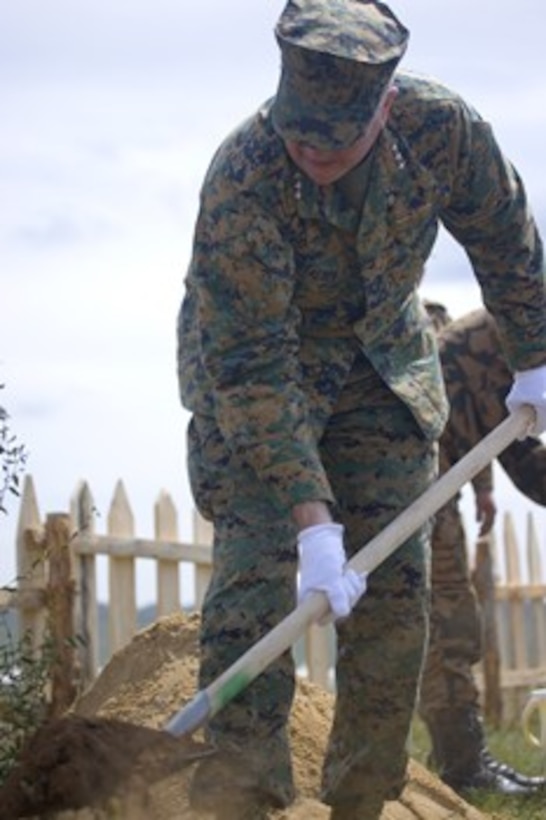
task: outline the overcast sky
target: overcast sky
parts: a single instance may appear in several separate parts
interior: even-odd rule
[[[29,450],[28,471],[34,478],[41,514],[66,509],[77,481],[87,479],[104,520],[116,480],[124,479],[140,536],[152,535],[154,502],[161,488],[169,490],[179,508],[181,535],[188,537],[191,505],[185,474],[183,438],[187,417],[179,406],[175,373],[175,322],[190,250],[200,182],[213,151],[223,136],[275,91],[279,60],[272,29],[285,2],[278,0],[64,0],[16,0],[0,10],[0,279],[2,302],[0,321],[0,399],[10,412],[12,429]],[[502,146],[523,175],[541,230],[546,232],[546,175],[544,171],[544,135],[546,131],[546,61],[540,0],[441,3],[436,0],[402,0],[390,4],[412,31],[405,67],[436,76],[465,95],[493,124]],[[445,302],[455,316],[479,305],[479,293],[461,250],[443,239],[433,254],[424,284],[423,295]],[[0,585],[13,577],[13,535],[18,505],[11,503],[9,517],[0,519]],[[499,500],[521,523],[530,509],[546,533],[544,511],[523,498],[500,477]],[[148,565],[139,571],[139,595],[146,599],[150,586]]]

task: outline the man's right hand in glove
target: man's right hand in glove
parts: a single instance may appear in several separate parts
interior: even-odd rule
[[[356,603],[366,590],[366,574],[360,575],[346,566],[346,556],[343,543],[343,526],[332,522],[326,522],[306,527],[299,532],[298,541],[300,579],[298,595],[298,603],[302,602],[313,592],[320,591],[325,593],[329,601],[331,612],[330,617],[320,621],[324,623],[348,616]]]

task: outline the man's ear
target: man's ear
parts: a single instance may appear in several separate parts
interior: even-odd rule
[[[395,85],[391,85],[388,89],[383,98],[381,106],[381,111],[380,113],[382,125],[385,125],[389,117],[392,106],[395,100],[398,95],[398,89]]]

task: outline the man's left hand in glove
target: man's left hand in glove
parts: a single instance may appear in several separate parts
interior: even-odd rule
[[[535,423],[529,435],[539,436],[546,431],[546,364],[529,370],[516,372],[514,376],[514,383],[506,399],[506,405],[511,413],[524,404],[530,405],[535,409],[536,417]]]

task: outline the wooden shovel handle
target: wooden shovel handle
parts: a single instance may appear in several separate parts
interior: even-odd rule
[[[485,437],[462,458],[433,484],[424,493],[352,558],[348,565],[358,572],[370,572],[385,560],[422,525],[454,496],[466,484],[517,438],[523,437],[535,421],[535,411],[530,405],[524,405],[510,415]]]
[[[348,565],[359,573],[370,573],[386,559],[469,481],[517,438],[523,437],[535,420],[534,409],[526,404],[512,413],[372,540],[362,547]],[[326,615],[329,601],[324,593],[318,592],[310,596],[261,639],[176,715],[169,722],[166,728],[173,734],[178,735],[193,731],[226,705],[270,664],[297,641],[311,623]]]

